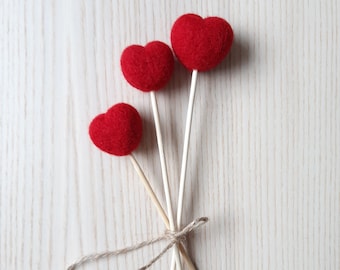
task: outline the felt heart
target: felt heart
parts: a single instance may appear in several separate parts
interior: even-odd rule
[[[216,66],[223,60],[230,50],[233,40],[233,31],[228,22],[221,18],[217,17],[208,17],[204,19],[196,14],[185,14],[178,18],[172,27],[171,36],[171,41],[174,52],[179,61],[187,68],[191,70],[206,71]]]
[[[145,92],[158,90],[164,87],[170,79],[174,68],[174,60],[172,52],[168,45],[159,41],[155,41],[148,43],[145,47],[138,45],[131,45],[124,50],[121,57],[121,69],[126,80],[134,87]]]
[[[142,120],[137,110],[129,104],[119,103],[110,108],[105,114],[100,114],[93,119],[89,127],[89,134],[91,139],[96,146],[103,151],[113,155],[120,156],[128,155],[129,154],[138,147],[142,136]]]

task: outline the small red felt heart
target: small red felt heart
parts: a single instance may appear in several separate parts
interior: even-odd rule
[[[228,22],[221,18],[217,17],[208,17],[204,19],[196,14],[185,14],[178,18],[172,27],[171,36],[171,43],[176,56],[185,67],[191,70],[206,71],[216,66],[223,60],[230,50],[233,40],[233,31]]]
[[[105,114],[100,114],[93,119],[89,127],[89,134],[91,139],[96,146],[103,151],[113,155],[120,156],[128,155],[129,154],[138,147],[142,136],[142,120],[137,110],[129,104],[119,103],[110,108]]]
[[[174,68],[174,60],[172,52],[168,45],[159,41],[154,41],[149,43],[145,47],[138,45],[131,45],[124,50],[121,57],[121,69],[126,80],[134,87],[142,91],[146,92],[158,90],[164,87],[170,79]]]

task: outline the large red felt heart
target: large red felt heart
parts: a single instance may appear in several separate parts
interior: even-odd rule
[[[142,120],[137,110],[129,104],[119,103],[110,108],[105,114],[100,114],[93,119],[89,127],[89,134],[91,139],[96,146],[103,151],[118,156],[123,156],[129,154],[138,147],[142,136]]]
[[[171,36],[171,43],[176,56],[185,67],[191,70],[206,71],[216,66],[223,60],[230,50],[233,40],[233,31],[228,22],[221,18],[217,17],[208,17],[204,19],[196,14],[185,14],[178,18],[172,27]]]
[[[134,87],[145,92],[158,90],[164,87],[170,79],[174,68],[174,60],[172,52],[168,45],[159,41],[154,41],[149,43],[145,47],[138,45],[131,45],[124,50],[121,57],[121,68],[124,76],[129,83]]]

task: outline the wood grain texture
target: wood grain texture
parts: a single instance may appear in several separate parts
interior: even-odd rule
[[[91,144],[87,133],[88,125],[92,118],[113,104],[122,101],[131,103],[140,111],[144,119],[145,132],[141,147],[135,153],[164,205],[160,169],[149,97],[131,88],[124,80],[119,67],[120,54],[125,47],[133,43],[143,44],[155,39],[169,43],[169,33],[174,19],[186,12],[220,16],[228,20],[235,30],[235,43],[228,58],[214,71],[199,74],[190,152],[183,224],[199,216],[208,216],[211,220],[204,228],[194,233],[188,244],[190,252],[200,269],[298,269],[340,269],[340,31],[340,5],[337,0],[269,1],[164,1],[102,0],[98,1],[2,0],[0,6],[0,270],[63,269],[81,255],[98,251],[123,247],[156,235],[164,230],[164,225],[153,207],[127,158],[116,158],[102,153]],[[190,74],[177,63],[175,73],[170,85],[157,94],[163,128],[173,199],[177,199],[179,171]],[[161,244],[132,254],[87,265],[82,269],[136,269],[158,252]],[[169,253],[152,269],[169,269],[170,257]]]

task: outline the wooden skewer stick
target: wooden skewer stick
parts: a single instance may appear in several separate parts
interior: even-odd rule
[[[193,111],[193,107],[194,103],[196,88],[197,77],[198,71],[193,69],[192,76],[190,90],[188,106],[186,122],[184,139],[182,159],[180,179],[179,193],[178,197],[177,214],[177,228],[181,228],[181,220],[183,207],[184,193],[186,176],[187,166],[188,154],[190,139],[191,127]],[[173,266],[176,258],[172,257],[172,264]]]
[[[163,185],[165,194],[167,209],[167,211],[169,222],[171,232],[176,230],[174,221],[172,208],[171,204],[171,200],[169,184],[168,177],[166,162],[164,151],[162,136],[160,124],[158,107],[155,92],[151,91],[150,93],[152,109],[153,111],[157,139],[160,158],[161,168],[163,181]],[[174,245],[173,256],[175,257],[177,269],[182,270],[182,267],[177,245]]]
[[[169,228],[170,230],[169,222],[168,218],[155,193],[151,186],[151,185],[137,160],[132,153],[129,156],[132,164],[147,192],[147,193],[155,206],[163,221],[168,230]],[[179,250],[185,262],[190,270],[196,270],[196,269],[190,258],[187,253],[187,252],[182,244],[179,244]]]
[[[167,216],[156,195],[144,173],[141,167],[136,159],[133,154],[130,154],[129,156],[134,168],[137,173],[147,192],[147,193],[152,201],[166,226],[169,230],[169,221]]]
[[[188,107],[187,114],[185,130],[183,149],[181,169],[180,179],[179,194],[178,198],[177,219],[177,225],[179,229],[181,225],[181,221],[183,206],[184,192],[186,176],[187,166],[188,154],[190,139],[191,128],[193,112],[193,108],[195,96],[196,89],[197,75],[198,71],[193,69],[190,91]]]

